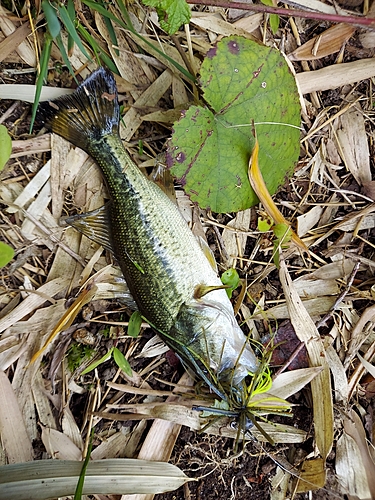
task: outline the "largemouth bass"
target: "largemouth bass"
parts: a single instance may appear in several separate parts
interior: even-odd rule
[[[119,122],[120,116],[116,85],[112,74],[101,67],[82,83],[74,93],[43,105],[42,110],[52,131],[84,150],[95,159],[100,168],[111,200],[104,208],[78,216],[80,223],[76,225],[81,231],[111,250],[116,258],[137,306],[143,316],[170,347],[222,397],[221,383],[228,383],[235,388],[239,386],[248,374],[256,371],[258,362],[247,340],[236,321],[231,303],[216,272],[176,206],[158,186],[146,178],[129,156],[122,144],[119,134]],[[91,234],[85,227],[95,226],[95,232]]]

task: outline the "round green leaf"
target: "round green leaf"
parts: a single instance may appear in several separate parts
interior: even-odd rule
[[[4,125],[0,125],[0,171],[2,170],[9,159],[12,149],[12,142],[6,127]]]
[[[192,200],[204,208],[209,208],[216,212],[228,212],[244,210],[256,204],[258,200],[248,181],[248,165],[254,143],[252,124],[254,120],[260,148],[259,165],[270,193],[274,194],[294,167],[299,155],[300,104],[295,80],[283,56],[277,50],[237,36],[225,38],[209,51],[201,69],[201,85],[208,107],[192,106],[175,125],[173,134],[168,148],[167,163]]]
[[[263,219],[259,218],[258,221],[258,230],[263,233],[269,231],[273,225],[273,221],[271,221],[268,219]]]
[[[232,268],[230,268],[221,275],[221,280],[224,285],[228,285],[230,288],[226,289],[227,294],[231,299],[233,291],[238,287],[240,283],[240,279],[236,269]]]
[[[12,260],[14,256],[14,252],[13,248],[9,246],[9,245],[2,242],[0,242],[0,268],[5,266]]]
[[[280,223],[273,226],[273,231],[277,239],[285,243],[291,240],[291,230],[289,226],[284,223]]]

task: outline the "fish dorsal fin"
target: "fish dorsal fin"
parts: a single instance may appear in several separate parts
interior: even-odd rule
[[[197,236],[196,238],[202,250],[205,255],[211,266],[215,272],[218,272],[216,260],[214,255],[211,249],[208,244],[201,236]]]
[[[67,217],[61,220],[64,223],[70,225],[89,238],[113,253],[113,248],[110,230],[110,223],[108,213],[109,203],[101,207],[92,211]]]

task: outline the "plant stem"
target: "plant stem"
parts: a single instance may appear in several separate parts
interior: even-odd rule
[[[187,3],[192,4],[209,5],[229,9],[229,8],[234,9],[247,10],[255,12],[261,12],[275,14],[282,16],[307,18],[337,23],[342,23],[351,24],[359,26],[375,27],[375,18],[370,18],[355,16],[324,13],[274,7],[264,5],[252,4],[247,4],[240,2],[227,2],[215,0],[187,0]]]

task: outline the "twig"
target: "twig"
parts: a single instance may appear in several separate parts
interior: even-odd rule
[[[9,117],[12,115],[20,103],[20,101],[16,101],[6,110],[0,118],[0,124],[4,122]]]
[[[171,38],[182,58],[189,72],[194,75],[195,73],[193,68],[185,52],[181,46],[181,45],[176,35],[171,35]]]
[[[348,16],[336,14],[332,14],[317,12],[304,11],[295,9],[286,9],[254,4],[248,4],[241,2],[223,2],[215,0],[187,0],[187,3],[192,4],[198,4],[200,5],[221,7],[225,9],[232,9],[247,10],[255,12],[261,12],[275,14],[282,16],[320,20],[337,23],[343,23],[369,27],[375,27],[375,18],[368,18],[356,16]]]
[[[360,266],[360,262],[357,262],[355,265],[349,278],[345,289],[343,291],[338,297],[332,307],[330,311],[317,323],[316,328],[318,329],[326,324],[326,323],[331,317],[338,306],[343,300],[348,293],[349,292],[354,280],[356,274]]]
[[[290,356],[287,362],[283,364],[275,374],[274,373],[273,379],[274,379],[279,375],[286,370],[298,355],[303,348],[305,348],[305,344],[304,342],[300,342],[300,343]]]

